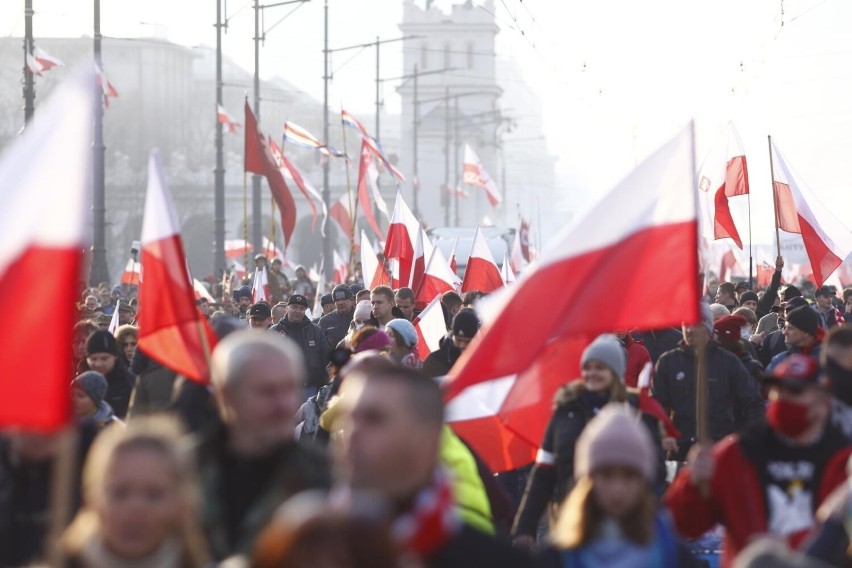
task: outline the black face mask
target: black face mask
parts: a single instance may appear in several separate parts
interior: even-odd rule
[[[832,394],[839,400],[847,405],[852,406],[852,371],[841,366],[829,356],[826,361],[825,370],[830,380]]]

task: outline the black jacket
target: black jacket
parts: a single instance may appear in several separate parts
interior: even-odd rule
[[[340,342],[347,334],[354,315],[354,309],[346,314],[341,314],[336,310],[321,317],[319,321],[319,326],[326,336],[328,345],[337,346]]]
[[[424,362],[422,370],[428,377],[439,377],[447,375],[454,364],[461,354],[461,350],[453,344],[451,335],[448,334],[439,341],[439,349],[429,354]]]
[[[779,329],[770,333],[764,338],[758,353],[759,360],[765,369],[775,356],[786,351],[788,348],[785,342],[783,331]]]
[[[707,347],[707,373],[709,390],[708,403],[708,426],[711,439],[717,441],[743,428],[746,424],[761,421],[764,414],[764,407],[756,383],[738,357],[712,340]],[[671,413],[674,424],[680,431],[682,436],[679,445],[682,458],[696,439],[696,362],[694,351],[682,343],[680,346],[662,355],[657,363],[653,383],[653,394],[667,412]]]
[[[641,341],[650,354],[652,362],[655,364],[661,355],[666,352],[677,347],[682,340],[682,332],[675,328],[669,327],[663,329],[639,332],[633,331],[630,335],[636,340]]]
[[[105,375],[107,383],[107,391],[104,399],[112,408],[117,418],[125,419],[128,411],[130,401],[136,381],[134,374],[127,368],[123,362],[123,358],[117,356],[115,365],[111,371]],[[90,370],[85,358],[80,361],[78,368],[78,373]]]
[[[319,388],[328,382],[328,374],[326,369],[331,351],[326,335],[320,327],[304,317],[301,322],[296,323],[292,322],[286,316],[271,329],[287,336],[298,344],[304,355],[308,374],[306,386]]]
[[[526,568],[533,565],[531,559],[524,553],[504,542],[496,539],[464,524],[460,531],[434,554],[425,560],[425,566],[429,568]]]
[[[764,316],[769,314],[774,303],[778,296],[778,291],[780,284],[782,272],[776,269],[776,270],[773,274],[769,287],[763,297],[758,302],[757,313],[756,315],[758,320]]]

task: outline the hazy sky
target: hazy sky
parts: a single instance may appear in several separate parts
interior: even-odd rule
[[[478,9],[494,10],[499,25],[498,54],[518,59],[527,81],[543,98],[546,134],[561,177],[573,179],[593,197],[603,191],[694,117],[697,125],[699,163],[728,119],[734,121],[744,141],[750,171],[755,241],[772,240],[772,213],[766,135],[771,133],[799,175],[837,211],[849,211],[848,163],[852,152],[852,11],[852,3],[845,0],[718,0],[701,2],[678,0],[605,0],[581,2],[542,0],[497,0],[490,9],[485,0],[473,0]],[[102,32],[111,37],[154,35],[187,45],[214,44],[215,0],[102,0]],[[263,77],[280,75],[319,99],[322,95],[322,0],[311,0],[270,32],[260,57]],[[398,36],[403,0],[329,0],[332,47]],[[335,53],[332,101],[343,99],[354,112],[372,112],[375,51]],[[32,0],[36,11],[35,33],[37,37],[91,35],[91,1],[74,0]],[[246,0],[228,0],[228,11],[234,15],[224,42],[227,55],[251,70],[253,12]],[[4,0],[0,5],[0,33],[18,36],[23,33],[23,0]],[[400,44],[383,47],[384,75],[401,74]],[[269,9],[267,28],[294,7]],[[391,84],[386,86],[388,112],[400,109]],[[734,215],[743,216],[744,198],[738,198]],[[435,4],[447,8],[452,2],[441,0]]]

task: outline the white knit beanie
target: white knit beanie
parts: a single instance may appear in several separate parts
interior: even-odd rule
[[[361,300],[356,306],[354,313],[353,319],[363,321],[370,319],[371,315],[372,306],[370,300]]]
[[[625,403],[609,403],[587,425],[577,441],[575,455],[575,474],[577,478],[589,475],[599,468],[606,466],[622,466],[635,470],[651,483],[655,480],[656,466],[654,444],[645,426],[641,422],[640,415]]]

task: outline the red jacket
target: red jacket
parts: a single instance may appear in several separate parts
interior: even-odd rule
[[[624,379],[626,385],[630,388],[636,388],[638,383],[638,377],[646,364],[652,363],[650,355],[647,349],[641,342],[636,340],[629,333],[624,337],[624,342],[627,355],[626,367]],[[652,369],[651,384],[653,381],[653,371]]]
[[[692,484],[689,478],[689,467],[682,470],[664,496],[663,501],[673,515],[677,529],[685,537],[696,538],[720,522],[726,528],[723,546],[722,566],[730,567],[737,556],[755,537],[768,532],[767,506],[765,494],[755,462],[747,454],[746,445],[739,435],[731,435],[718,442],[712,450],[716,460],[715,470],[708,497],[702,496],[698,488]],[[846,462],[852,450],[840,433],[830,429],[819,444],[826,444],[826,453],[821,476],[815,481],[814,512],[832,491],[846,480]],[[810,533],[809,529],[790,534],[787,542],[793,547],[800,545]],[[749,436],[759,444],[759,438],[750,431],[742,436]],[[762,425],[757,429],[764,433],[768,430],[768,426]]]

